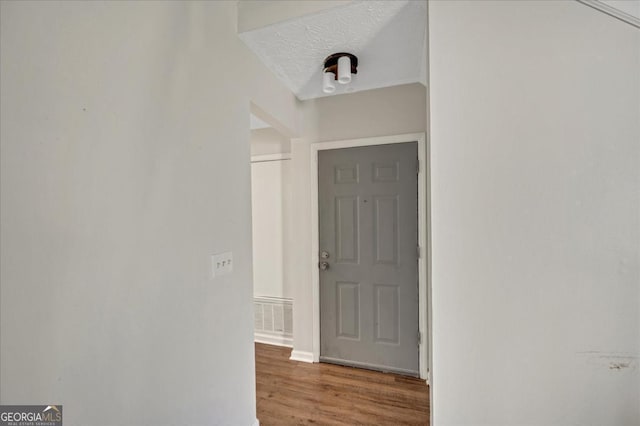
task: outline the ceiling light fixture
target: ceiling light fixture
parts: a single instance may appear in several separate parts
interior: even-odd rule
[[[342,53],[335,53],[327,57],[324,62],[323,81],[323,92],[328,94],[332,93],[336,90],[335,81],[343,85],[351,83],[353,74],[357,74],[358,58],[353,54],[341,52]]]

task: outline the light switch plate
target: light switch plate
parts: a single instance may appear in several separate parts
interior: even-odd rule
[[[226,252],[212,255],[212,278],[213,278],[231,273],[233,270],[233,257],[232,252]]]

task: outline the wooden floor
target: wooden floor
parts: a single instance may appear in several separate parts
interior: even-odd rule
[[[396,375],[328,364],[311,364],[288,360],[291,349],[261,344],[256,345],[257,416],[261,426],[318,424],[319,425],[429,425],[429,388],[423,380]]]

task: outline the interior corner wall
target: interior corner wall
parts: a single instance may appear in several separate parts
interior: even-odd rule
[[[640,424],[640,81],[640,30],[577,2],[429,1],[430,105],[432,198],[433,425],[606,425],[629,426]]]
[[[291,149],[290,139],[273,128],[260,129],[252,130],[250,139],[251,147],[251,156],[269,155],[276,154],[283,154],[290,153]]]
[[[272,127],[251,130],[251,159],[253,268],[254,296],[287,299],[293,299],[292,283],[290,271],[292,267],[291,254],[291,217],[291,140]]]
[[[266,297],[282,299],[293,299],[292,281],[290,276],[291,260],[291,244],[293,239],[291,233],[291,161],[287,159],[277,160],[256,161],[251,163],[252,181],[253,275],[254,297]]]
[[[292,140],[291,146],[292,160],[291,171],[292,175],[292,202],[295,207],[295,213],[291,223],[295,239],[292,243],[292,253],[293,267],[291,271],[293,282],[294,306],[293,311],[294,337],[293,348],[295,352],[312,354],[313,317],[312,272],[311,266],[312,251],[319,249],[311,246],[311,144],[332,141],[425,132],[426,126],[426,88],[420,83],[411,84],[308,100],[301,103],[301,137]]]
[[[0,2],[0,211],[0,404],[63,404],[65,425],[252,425],[256,421],[252,302],[249,110],[251,101],[262,106],[281,122],[296,130],[297,100],[258,61],[236,35],[236,2]],[[211,280],[211,254],[233,251],[234,272]]]

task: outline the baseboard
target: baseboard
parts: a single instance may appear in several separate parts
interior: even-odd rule
[[[258,419],[256,418],[253,424],[253,426],[260,426],[260,423]]]
[[[277,335],[255,332],[254,335],[254,342],[260,343],[291,348],[292,348],[293,344],[292,337],[281,335]]]
[[[292,350],[290,358],[290,360],[297,361],[299,361],[309,363],[313,363],[313,355],[311,352]]]

